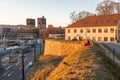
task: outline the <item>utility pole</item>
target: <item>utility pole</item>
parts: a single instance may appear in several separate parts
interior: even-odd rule
[[[41,53],[41,39],[40,41],[40,55]]]
[[[36,62],[36,44],[34,44],[34,62]]]
[[[24,68],[24,55],[22,50],[21,48],[22,60],[22,80],[25,80]]]

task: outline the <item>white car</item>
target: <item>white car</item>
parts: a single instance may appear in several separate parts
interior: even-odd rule
[[[33,62],[29,62],[28,65],[30,67],[34,66],[33,65]]]

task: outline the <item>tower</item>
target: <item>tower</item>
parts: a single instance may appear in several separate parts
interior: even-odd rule
[[[38,18],[37,20],[38,24],[38,28],[41,29],[46,29],[46,17],[45,19],[43,15],[42,18]]]
[[[30,27],[35,27],[35,19],[29,18],[27,18],[26,21],[26,25]]]

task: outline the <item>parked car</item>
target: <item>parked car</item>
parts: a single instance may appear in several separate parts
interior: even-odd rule
[[[30,67],[34,66],[33,65],[33,62],[29,62],[28,65]]]

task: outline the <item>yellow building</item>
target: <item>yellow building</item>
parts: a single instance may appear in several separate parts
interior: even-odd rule
[[[86,39],[90,39],[90,40],[103,42],[104,41],[110,42],[111,41],[120,40],[120,31],[119,26],[120,14],[111,14],[107,15],[95,15],[84,18],[70,25],[65,28],[65,40],[73,40],[71,39],[77,38],[79,40],[82,38]]]

